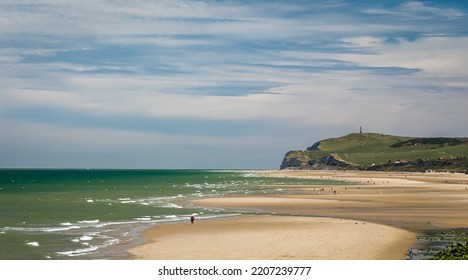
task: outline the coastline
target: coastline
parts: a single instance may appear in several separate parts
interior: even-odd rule
[[[260,215],[244,215],[231,219],[199,221],[192,226],[188,223],[181,223],[158,225],[146,231],[141,235],[149,241],[128,251],[136,259],[349,259],[404,259],[407,251],[415,243],[417,234],[426,230],[458,228],[468,228],[468,222],[465,217],[468,210],[468,176],[464,174],[435,173],[359,172],[353,171],[306,171],[277,170],[273,171],[255,171],[264,176],[344,180],[354,182],[354,185],[314,186],[290,186],[301,191],[298,195],[237,196],[199,199],[191,202],[198,205],[228,209],[242,210]],[[368,245],[372,238],[372,246]],[[339,233],[346,233],[343,237]],[[373,240],[374,233],[377,238]]]

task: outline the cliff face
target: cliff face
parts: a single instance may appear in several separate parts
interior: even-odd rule
[[[307,166],[309,161],[309,157],[302,151],[289,151],[284,157],[280,167],[280,169],[299,169],[303,168]]]
[[[321,141],[319,141],[315,143],[311,146],[307,148],[307,150],[312,151],[316,151],[320,150],[319,147],[319,146],[321,143]]]
[[[318,141],[311,146],[306,149],[306,151],[298,150],[289,151],[284,157],[280,167],[280,169],[324,169],[343,168],[348,167],[354,164],[343,161],[337,154],[329,153],[320,149],[320,145],[322,144],[322,141]]]
[[[322,157],[312,159],[307,151],[290,151],[285,155],[281,164],[280,169],[308,169],[312,168],[319,169],[331,169],[335,168],[342,167],[342,168],[352,166],[352,164],[343,161],[338,157],[332,154],[328,154]]]
[[[344,161],[343,161],[335,155],[331,154],[328,155],[317,159],[311,160],[308,163],[309,166],[315,167],[326,166],[343,167],[347,167],[353,165]]]

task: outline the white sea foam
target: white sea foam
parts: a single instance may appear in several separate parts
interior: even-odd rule
[[[112,222],[102,223],[95,226],[95,228],[100,228],[108,226],[117,225],[124,225],[137,223],[134,221],[126,221],[124,222]]]
[[[151,219],[151,217],[138,217],[140,218],[135,218],[135,220],[140,221],[150,221]]]
[[[70,226],[68,227],[52,228],[45,228],[41,229],[41,231],[46,232],[53,232],[62,231],[66,231],[74,229],[78,229],[81,227],[77,226]]]
[[[85,200],[89,203],[93,203],[94,202],[93,199],[87,199]]]
[[[78,226],[70,226],[68,227],[52,227],[40,228],[16,227],[5,227],[4,226],[3,231],[9,231],[28,232],[50,232],[67,231],[73,229],[81,228]]]
[[[95,224],[99,223],[99,219],[95,219],[97,220],[88,220],[78,221],[78,223],[89,224]]]
[[[35,241],[33,241],[25,243],[30,246],[37,247],[39,246],[39,242]]]
[[[126,201],[122,201],[119,203],[125,204],[134,203],[137,201],[131,200],[127,200]]]
[[[65,223],[61,223],[60,225],[65,226],[69,226],[73,225],[69,222],[63,222]]]
[[[184,207],[177,205],[173,203],[168,203],[164,205],[161,205],[162,208],[177,208],[179,209]]]
[[[93,246],[92,247],[80,249],[75,250],[71,251],[57,252],[56,253],[60,255],[66,255],[64,256],[74,257],[88,254],[89,253],[98,249],[100,247]]]
[[[180,194],[180,195],[173,196],[159,197],[150,197],[137,199],[123,198],[119,198],[115,200],[107,199],[99,199],[95,200],[95,202],[99,201],[100,202],[105,202],[109,204],[111,203],[130,204],[136,204],[148,206],[152,206],[170,208],[183,208],[183,207],[173,204],[167,202],[170,201],[174,199],[178,199],[183,198],[188,196],[184,195]]]
[[[109,246],[112,245],[117,244],[121,241],[120,240],[116,238],[111,238],[113,239],[106,240],[104,243],[105,246]]]
[[[94,239],[94,237],[86,235],[83,236],[78,239],[81,241],[89,241]]]
[[[76,243],[80,242],[80,239],[76,238],[72,239],[71,241]]]

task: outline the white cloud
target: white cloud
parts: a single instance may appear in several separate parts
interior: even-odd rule
[[[373,47],[380,46],[384,43],[386,38],[377,37],[371,36],[361,36],[357,37],[354,37],[344,38],[339,41],[352,45],[350,46],[365,47]]]
[[[3,93],[4,106],[11,110],[16,107],[33,106],[50,106],[95,115],[129,115],[158,118],[165,117],[222,120],[265,120],[290,122],[295,121],[304,125],[315,124],[326,121],[337,125],[344,122],[343,115],[347,115],[346,120],[363,118],[361,102],[356,103],[352,100],[366,100],[365,104],[387,104],[386,109],[378,108],[370,114],[388,116],[396,114],[403,114],[405,108],[397,105],[415,103],[414,97],[423,98],[417,88],[438,87],[452,87],[467,77],[467,56],[464,51],[468,42],[467,38],[423,38],[415,41],[402,41],[398,44],[380,44],[372,45],[377,51],[371,54],[331,54],[312,52],[281,52],[276,55],[280,63],[271,60],[272,65],[280,65],[276,68],[260,65],[216,65],[212,67],[200,67],[196,73],[163,76],[145,75],[129,76],[121,74],[106,75],[82,74],[78,75],[51,72],[53,76],[63,84],[63,88],[50,90],[33,87],[13,90]],[[264,89],[264,93],[252,92],[237,96],[200,95],[193,92],[194,88],[222,87],[228,83],[258,82],[265,81],[279,85]],[[348,70],[338,68],[320,73],[315,71],[307,72],[300,68],[284,68],[288,61],[300,62],[298,66],[327,66],[326,59],[332,59],[351,66]],[[374,67],[400,67],[422,69],[420,74],[393,74],[388,76],[372,74]],[[344,39],[366,47],[368,42],[383,41],[372,37]],[[378,89],[378,99],[360,91],[352,92],[348,90],[356,88]],[[398,96],[399,101],[394,101],[397,87],[411,89]],[[75,65],[48,64],[52,68],[75,68]],[[424,106],[433,107],[439,101],[431,100]],[[463,104],[463,100],[457,99],[452,107]],[[35,67],[27,64],[22,67],[31,68]],[[351,116],[353,111],[357,111],[355,118]],[[37,64],[39,68],[47,67]]]
[[[413,12],[421,12],[435,15],[439,16],[452,17],[459,17],[465,15],[461,11],[456,9],[450,8],[441,8],[429,6],[422,2],[416,1],[410,1],[401,5],[401,9],[404,11]]]
[[[4,6],[0,13],[0,18],[5,18],[9,21],[0,27],[0,34],[11,35],[26,33],[40,38],[44,37],[59,36],[64,40],[86,36],[97,41],[125,41],[130,44],[133,40],[142,41],[147,36],[157,35],[163,37],[159,38],[148,37],[146,43],[153,43],[165,45],[180,45],[179,39],[169,39],[163,36],[188,35],[224,35],[224,39],[235,38],[273,38],[280,34],[287,37],[296,33],[291,28],[293,23],[300,30],[304,29],[300,25],[296,25],[294,20],[283,20],[279,18],[269,18],[268,14],[273,6],[267,4],[253,5],[243,5],[239,3],[224,3],[196,1],[153,1],[121,2],[102,0],[93,1],[46,1],[14,2]],[[188,40],[180,39],[187,44]]]
[[[431,76],[452,77],[465,76],[468,71],[468,53],[465,51],[468,47],[468,37],[425,37],[412,41],[408,41],[401,38],[398,44],[387,44],[378,49],[379,53],[370,55],[352,54],[343,54],[333,55],[334,58],[353,62],[361,65],[373,67],[398,67],[420,69],[427,75]]]
[[[400,5],[395,9],[369,8],[364,10],[365,13],[385,15],[390,15],[398,17],[412,18],[423,17],[432,17],[434,16],[446,18],[455,17],[460,17],[465,16],[464,12],[458,9],[450,8],[443,8],[432,6],[420,1],[409,1]]]

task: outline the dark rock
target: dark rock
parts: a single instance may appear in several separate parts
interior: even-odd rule
[[[327,156],[309,161],[309,165],[314,166],[325,165],[330,166],[334,166],[345,167],[349,166],[349,164],[345,162],[341,161],[337,159],[332,155],[327,155]]]
[[[319,147],[319,146],[321,142],[319,141],[315,143],[311,146],[306,149],[306,150],[311,151],[316,151],[320,150]]]
[[[289,151],[284,157],[280,167],[280,169],[286,169],[291,168],[295,169],[299,168],[305,164],[300,158],[295,156],[295,154],[298,152],[294,151]]]

